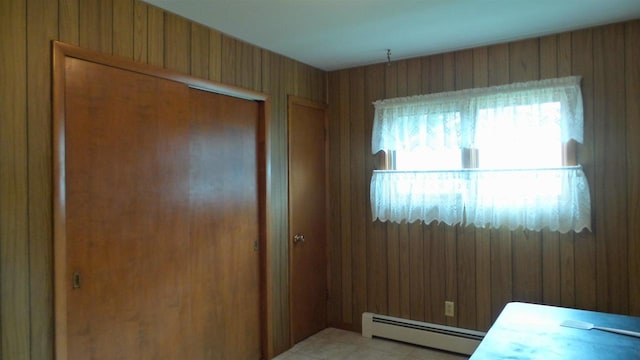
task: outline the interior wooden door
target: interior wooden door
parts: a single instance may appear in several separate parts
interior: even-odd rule
[[[288,106],[289,124],[289,214],[290,300],[291,334],[293,344],[327,327],[326,326],[327,286],[326,221],[327,201],[326,194],[326,171],[325,110],[323,106],[300,98],[290,97]]]
[[[260,359],[262,355],[261,334],[261,299],[259,241],[259,213],[257,135],[259,106],[256,102],[193,89],[182,83],[119,68],[68,57],[65,61],[64,92],[64,116],[59,126],[65,140],[58,143],[57,156],[60,160],[56,187],[63,204],[57,206],[56,242],[64,243],[64,249],[56,249],[56,317],[57,359]]]

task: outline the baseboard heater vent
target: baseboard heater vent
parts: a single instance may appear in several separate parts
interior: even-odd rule
[[[362,335],[369,338],[374,337],[379,337],[423,346],[463,354],[470,355],[474,352],[484,337],[486,333],[470,330],[399,318],[364,312],[362,316]]]

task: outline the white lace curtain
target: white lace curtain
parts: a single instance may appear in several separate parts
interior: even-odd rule
[[[577,232],[590,228],[590,200],[587,180],[580,166],[556,169],[484,171],[480,170],[395,172],[397,171],[374,171],[371,183],[372,211],[374,218],[382,221],[403,222],[413,222],[419,220],[429,223],[433,221],[443,222],[450,225],[460,224],[473,225],[480,227],[496,227],[505,226],[511,230],[521,227],[532,230],[540,230],[546,227],[553,231],[567,232],[573,230]]]
[[[560,127],[560,140],[565,143],[571,139],[583,143],[583,107],[579,77],[566,77],[490,87],[382,100],[374,102],[375,112],[372,137],[372,150],[374,154],[382,150],[409,150],[419,147],[439,147],[472,148],[476,147],[478,134],[476,130],[488,116],[494,119],[521,118],[518,113],[526,111],[528,123],[534,122],[546,128],[550,122]],[[548,106],[555,103],[559,105],[559,116],[549,116]]]
[[[371,203],[373,220],[401,222],[423,221],[427,223],[434,221],[483,227],[496,227],[505,226],[512,230],[521,227],[533,230],[546,228],[563,232],[590,229],[590,198],[587,180],[580,166],[572,167],[536,169],[464,169],[429,171],[374,171],[371,181]],[[515,137],[531,136],[531,127],[556,128],[563,143],[570,140],[583,141],[583,118],[582,101],[578,76],[500,86],[378,101],[374,103],[375,115],[372,138],[372,152],[376,153],[381,150],[412,150],[418,148],[476,148],[483,140],[479,134],[487,125],[523,129],[510,134]],[[509,119],[517,124],[499,123],[495,119]]]

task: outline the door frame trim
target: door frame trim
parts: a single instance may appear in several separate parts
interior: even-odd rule
[[[67,313],[66,285],[68,281],[65,274],[66,258],[66,213],[65,164],[65,66],[66,58],[73,58],[178,82],[197,89],[258,102],[259,114],[257,134],[258,197],[259,220],[260,278],[261,346],[262,358],[273,358],[272,320],[271,311],[272,298],[270,208],[271,199],[270,188],[270,142],[269,135],[271,108],[269,96],[259,92],[199,78],[143,63],[135,62],[131,59],[109,55],[53,40],[53,55],[53,97],[52,108],[53,126],[52,130],[53,156],[53,233],[54,260],[53,265],[55,358],[59,360],[68,360]]]
[[[327,274],[325,274],[325,282],[328,292],[329,270],[328,266],[329,262],[328,229],[329,201],[328,195],[329,173],[328,125],[327,104],[317,102],[301,97],[293,95],[288,95],[287,98],[287,215],[287,226],[288,272],[288,310],[289,320],[288,324],[289,328],[289,348],[293,347],[294,343],[293,329],[293,320],[292,293],[291,288],[293,257],[291,256],[293,247],[293,237],[290,218],[291,206],[290,189],[289,178],[290,180],[291,138],[292,105],[296,104],[322,110],[324,111],[323,127],[325,132],[324,136],[325,180],[325,251],[325,257],[327,264]]]

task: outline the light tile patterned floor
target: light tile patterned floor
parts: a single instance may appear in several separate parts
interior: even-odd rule
[[[393,341],[375,338],[371,339],[363,337],[358,333],[332,328],[328,328],[295,345],[292,349],[278,356],[273,360],[316,360],[320,359],[335,360],[460,360],[469,358],[461,355],[449,353]]]

